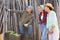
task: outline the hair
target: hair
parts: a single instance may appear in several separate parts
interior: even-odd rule
[[[50,10],[53,10],[51,7],[47,6]]]
[[[31,8],[31,13],[33,13],[33,10]]]
[[[31,13],[33,13],[33,10],[31,10]]]

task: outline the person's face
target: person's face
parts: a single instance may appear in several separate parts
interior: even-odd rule
[[[38,11],[41,12],[44,10],[42,8],[38,6]]]
[[[27,8],[26,10],[29,14],[30,12],[31,14],[32,10],[31,8]]]
[[[46,5],[45,7],[45,11],[48,12],[49,10],[49,9]]]

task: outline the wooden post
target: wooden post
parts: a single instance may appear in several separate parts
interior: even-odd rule
[[[59,14],[58,12],[58,17],[59,29],[59,37],[60,35],[60,0],[58,0],[59,4],[58,10]],[[59,38],[60,40],[60,37]]]
[[[0,34],[0,40],[3,40],[3,34]]]
[[[6,9],[3,9],[4,16],[3,19],[3,32],[7,31],[7,17],[8,13],[4,10]],[[7,0],[3,0],[4,4],[4,8],[6,7],[7,7]],[[6,2],[6,3],[5,4],[5,2]]]

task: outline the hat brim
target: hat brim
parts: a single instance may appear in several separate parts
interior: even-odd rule
[[[43,5],[49,7],[53,9],[54,9],[54,7],[46,4]]]

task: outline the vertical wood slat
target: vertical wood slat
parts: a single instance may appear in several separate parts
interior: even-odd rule
[[[20,15],[18,14],[16,14],[17,20],[17,33],[19,33],[19,25]],[[21,11],[20,10],[20,7],[19,2],[21,1],[17,0],[16,1],[16,5],[15,5],[17,10]]]
[[[3,31],[3,32],[7,31],[7,15],[8,13],[4,10],[6,9],[3,10],[4,14],[3,21],[3,28],[4,26]],[[7,7],[7,0],[2,0],[4,1],[4,9],[6,7]],[[6,3],[5,4],[5,2],[6,2]]]
[[[34,10],[34,14],[35,12],[34,17],[34,21],[35,19],[33,26],[34,24],[33,31],[33,40],[36,40],[36,25],[37,27],[36,23],[36,19],[35,21],[36,16],[35,9]],[[36,7],[35,3],[36,5],[36,0],[34,0],[34,6],[33,4],[34,9]]]
[[[8,21],[7,25],[8,23],[8,25],[7,29],[8,28],[7,30],[11,29],[10,28],[10,13],[9,11],[7,17],[9,18],[7,19]],[[8,8],[10,8],[10,1],[8,0]]]
[[[23,1],[23,12],[25,9],[26,5],[25,0],[21,0]]]
[[[26,5],[27,7],[28,5],[28,0],[25,1]]]
[[[3,22],[2,24],[3,16],[3,12],[2,14],[3,10],[3,4],[2,0],[0,0],[0,34],[3,33]]]
[[[2,24],[3,20],[3,0],[0,0],[0,40],[3,40],[3,22]]]
[[[15,16],[13,16],[15,20],[15,24],[14,28],[16,29],[13,29],[17,32],[18,32],[17,29],[18,25],[17,27],[17,17],[15,13],[13,15]],[[16,0],[13,0],[13,10],[17,10],[15,8],[15,4]]]
[[[9,16],[10,16],[10,27],[9,27],[9,30],[11,30],[14,31],[15,22],[14,21],[15,21],[13,17],[13,13],[10,12],[10,15]],[[9,3],[10,5],[9,6],[10,6],[10,9],[13,9],[13,0],[9,0],[11,2]],[[14,20],[14,21],[13,21]]]

